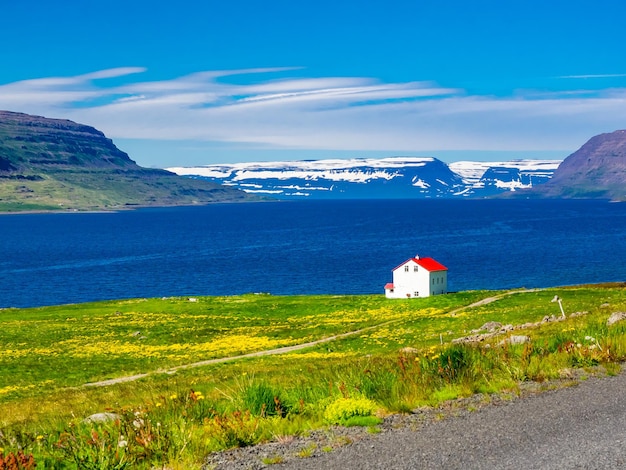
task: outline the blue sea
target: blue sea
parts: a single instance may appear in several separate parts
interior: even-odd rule
[[[626,280],[626,204],[571,200],[356,200],[352,201],[302,201],[267,203],[220,204],[198,207],[159,208],[112,213],[22,214],[0,216],[0,307],[27,307],[137,297],[224,295],[258,292],[276,294],[383,294],[383,285],[391,280],[391,269],[416,254],[435,258],[447,267],[449,291],[553,286]]]

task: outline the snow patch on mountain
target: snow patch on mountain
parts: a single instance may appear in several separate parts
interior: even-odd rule
[[[393,169],[414,168],[422,167],[436,159],[429,157],[406,158],[402,157],[390,157],[379,159],[349,159],[345,160],[337,159],[294,161],[259,162],[209,165],[197,167],[173,167],[166,170],[182,175],[191,175],[219,179],[227,179],[231,181],[243,181],[253,179],[274,179],[279,180],[300,179],[308,181],[326,180],[364,183],[374,179],[380,179],[389,180],[402,175]]]
[[[516,169],[522,174],[533,174],[542,177],[550,178],[562,160],[538,160],[521,159],[501,162],[460,161],[449,164],[450,169],[454,172],[460,175],[465,183],[473,187],[480,188],[485,185],[480,181],[489,169],[502,168],[509,168]]]

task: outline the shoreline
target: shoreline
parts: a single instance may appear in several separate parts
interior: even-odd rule
[[[373,201],[388,201],[409,200],[418,202],[433,201],[474,201],[497,200],[505,200],[508,198],[472,198],[460,199],[456,198],[414,199],[376,198],[339,199],[268,199],[248,200],[244,201],[238,200],[180,204],[152,205],[135,205],[121,206],[109,209],[105,208],[79,209],[47,209],[4,211],[0,211],[0,216],[5,215],[28,214],[80,214],[103,213],[114,213],[145,209],[152,209],[186,207],[200,207],[223,204],[241,204],[274,203],[307,202],[305,201],[320,202]],[[613,204],[626,203],[626,200],[616,200],[604,198],[533,198],[526,201],[593,201]],[[517,198],[510,198],[511,201],[521,201]]]
[[[99,303],[119,302],[142,299],[147,300],[160,300],[175,298],[208,298],[231,297],[238,297],[257,293],[250,292],[243,292],[231,294],[180,294],[161,296],[143,296],[112,298],[49,304],[28,306],[0,306],[0,311],[5,310],[35,309],[61,307],[72,305]],[[533,291],[552,289],[557,289],[572,290],[582,288],[626,288],[626,281],[600,281],[593,283],[587,283],[566,285],[531,287],[533,288],[521,287],[517,287],[490,289],[471,289],[460,291],[451,291],[444,295],[456,294],[460,292],[473,292],[482,291],[491,292],[495,295],[503,295],[510,292]],[[377,296],[383,296],[386,294],[380,292],[366,293],[342,293],[344,294],[330,293],[323,294],[317,293],[285,294],[274,294],[263,292],[262,294],[278,298],[285,297],[321,297],[325,296],[344,297]],[[390,299],[389,302],[408,301],[403,299]]]
[[[122,206],[109,209],[105,208],[83,209],[72,209],[46,210],[42,209],[38,210],[8,211],[0,211],[0,216],[7,215],[27,215],[50,214],[102,214],[128,212],[137,210],[148,209],[161,209],[183,207],[201,207],[219,204],[244,204],[274,202],[284,202],[276,200],[264,200],[244,201],[234,200],[232,201],[221,201],[192,204],[185,204],[157,205],[136,205]]]

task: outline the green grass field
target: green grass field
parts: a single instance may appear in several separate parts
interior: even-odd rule
[[[196,468],[209,452],[234,446],[249,445],[334,424],[373,425],[385,413],[402,412],[479,392],[488,394],[516,390],[522,381],[542,381],[568,376],[568,369],[603,365],[613,374],[626,357],[626,325],[605,326],[611,312],[626,311],[626,289],[621,284],[520,292],[464,292],[422,299],[388,300],[381,296],[291,296],[249,295],[226,297],[139,299],[28,309],[0,309],[0,458],[22,452],[33,457],[39,468],[148,468],[167,465],[171,468]],[[545,316],[560,316],[559,305],[549,301],[558,293],[569,318],[507,332],[477,345],[453,344],[452,339],[463,337],[488,322],[517,325],[540,322]],[[293,346],[348,332],[358,333],[296,351],[188,368],[179,367],[198,362]],[[141,380],[97,387],[84,384],[147,373]],[[116,413],[115,419],[105,423],[84,423],[86,416],[105,411]],[[531,341],[520,345],[499,345],[510,334],[528,336]],[[496,295],[498,301],[471,308],[472,303]]]

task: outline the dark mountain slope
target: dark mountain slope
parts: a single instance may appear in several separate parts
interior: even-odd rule
[[[251,200],[251,196],[237,190],[208,182],[183,178],[167,171],[140,167],[124,152],[120,150],[101,132],[91,127],[67,120],[53,119],[0,110],[0,211],[39,210],[71,210],[114,209],[135,206],[160,206],[198,204]]]
[[[586,198],[603,198],[617,200],[626,200],[626,130],[620,130],[610,133],[601,134],[592,138],[579,149],[564,160],[555,172],[551,180],[545,184],[533,190],[532,192],[545,197]]]

